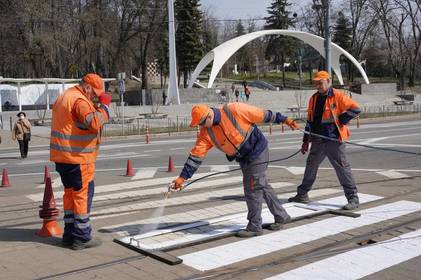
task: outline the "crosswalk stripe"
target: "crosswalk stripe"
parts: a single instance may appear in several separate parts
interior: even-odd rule
[[[158,170],[158,168],[145,168],[143,169],[139,169],[131,179],[132,180],[137,180],[144,179],[153,178]]]
[[[328,236],[333,235],[353,229],[380,222],[421,210],[421,203],[405,201],[396,202],[364,210],[357,212],[362,215],[358,218],[353,218],[351,223],[348,217],[335,217],[312,223],[287,229],[281,231],[236,242],[180,256],[184,264],[201,271],[205,271],[228,265],[252,258],[312,241]],[[235,253],[240,251],[241,254]]]
[[[345,279],[343,280],[359,279],[416,257],[421,256],[421,230],[417,230],[380,243],[376,243],[365,247],[356,249],[306,265],[266,279],[267,280],[282,280],[311,279],[321,279],[328,280]]]
[[[230,169],[230,165],[211,165],[210,167],[210,171],[213,172],[218,172],[229,171]]]
[[[168,206],[174,206],[189,203],[196,203],[202,201],[206,201],[213,197],[220,197],[238,195],[243,195],[243,189],[239,187],[226,188],[222,190],[211,190],[212,186],[219,184],[222,185],[229,183],[238,183],[242,182],[242,176],[236,176],[238,177],[226,178],[212,181],[198,182],[195,187],[202,187],[210,188],[210,190],[203,193],[180,196],[173,195],[169,200],[162,199],[132,204],[99,210],[91,212],[92,215],[101,215],[96,217],[92,217],[92,219],[100,219],[119,216],[129,214],[126,212],[133,212],[144,209]],[[160,190],[162,193],[167,190]],[[286,185],[290,183],[282,183]],[[123,212],[121,213],[113,213],[115,212]],[[183,191],[188,193],[188,190]]]
[[[152,189],[148,188],[134,191],[126,192],[121,192],[109,194],[98,196],[94,196],[93,201],[101,201],[113,199],[117,199],[134,197],[146,195],[159,194],[163,194],[168,188],[156,188]],[[194,188],[195,189],[209,188],[209,185],[216,186],[242,182],[243,176],[236,176],[233,177],[208,181],[195,183]]]
[[[375,172],[386,177],[393,179],[407,178],[410,177],[410,176],[401,172],[399,172],[392,170],[387,170],[385,171]]]
[[[55,189],[53,188],[58,188],[62,186],[61,178],[59,177],[52,180],[52,188]],[[45,184],[41,184],[36,187],[38,189],[43,189],[45,188]]]
[[[125,182],[114,184],[104,185],[95,187],[95,194],[107,192],[118,191],[146,187],[160,185],[166,185],[176,178],[173,175],[172,177],[154,178],[140,181],[130,182]],[[26,197],[31,200],[36,201],[43,201],[43,193],[38,193],[36,194],[27,195]],[[206,173],[199,173],[194,175],[191,179],[196,179],[206,175],[213,174],[211,171]],[[57,197],[63,197],[63,191],[58,191],[53,194]],[[226,174],[219,174],[212,177],[222,176],[226,176]]]
[[[154,224],[158,224],[162,227],[182,223],[191,223],[200,220],[209,223],[208,219],[212,219],[221,216],[236,214],[240,213],[240,217],[245,217],[244,211],[247,211],[247,207],[246,203],[242,201],[237,201],[239,202],[226,203],[222,205],[218,205],[211,207],[179,213],[160,216],[161,217],[155,217],[113,225],[101,228],[102,231],[113,232],[123,236],[126,235],[131,235],[138,234],[143,225]],[[312,193],[312,197],[316,197],[338,193],[341,190],[329,189],[324,189],[320,190],[314,190]],[[283,186],[282,182],[271,184],[278,187]],[[153,235],[163,234],[159,231],[154,231]],[[288,193],[281,195],[287,197]],[[264,205],[263,208],[267,208]]]
[[[300,175],[304,174],[305,168],[306,167],[288,167],[285,169],[294,175]]]
[[[193,241],[198,242],[206,241],[210,238],[215,238],[225,234],[238,231],[246,227],[248,222],[246,219],[247,215],[247,208],[244,207],[244,212],[236,212],[230,215],[224,206],[220,206],[222,211],[226,212],[224,215],[206,220],[200,217],[193,222],[189,224],[184,223],[179,226],[172,226],[166,229],[151,231],[147,232],[148,224],[145,229],[138,227],[137,234],[121,238],[120,241],[136,247],[140,247],[152,250],[164,250],[170,247],[179,246]],[[300,207],[296,207],[297,203],[287,203],[283,205],[285,209],[292,218],[307,216],[314,213],[315,211]],[[264,207],[261,215],[263,224],[273,222],[273,217],[268,208]],[[330,193],[337,193],[340,191],[333,189],[318,190],[320,191],[315,195],[319,196]],[[379,197],[370,196],[371,199],[379,199]],[[336,197],[335,200],[341,200],[341,197]],[[319,209],[320,212],[326,209]],[[323,199],[321,202],[325,204]],[[177,220],[180,220],[180,215]],[[243,203],[244,206],[247,204]]]

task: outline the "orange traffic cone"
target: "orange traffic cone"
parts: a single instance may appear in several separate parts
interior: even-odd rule
[[[45,184],[47,180],[46,180],[48,177],[51,178],[51,176],[49,172],[48,167],[49,166],[45,165],[44,172],[44,179],[43,183]]]
[[[146,144],[149,144],[150,142],[149,128],[147,125],[146,130]]]
[[[169,155],[168,167],[168,171],[166,172],[174,172],[174,165],[172,159],[171,155],[170,157]]]
[[[126,175],[124,175],[130,177],[134,176],[134,173],[131,160],[127,160],[127,161]]]
[[[43,203],[40,207],[41,209],[39,212],[39,217],[43,219],[43,224],[42,228],[38,231],[37,235],[43,237],[59,236],[62,235],[63,231],[59,226],[56,219],[59,215],[59,210],[56,205],[52,188],[51,182],[51,178],[47,176],[46,180],[44,194]]]
[[[7,169],[3,169],[2,178],[1,188],[2,187],[10,187],[10,183],[9,181]]]

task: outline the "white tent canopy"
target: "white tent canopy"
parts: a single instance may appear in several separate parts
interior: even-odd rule
[[[14,106],[19,106],[19,110],[21,111],[23,105],[47,105],[47,109],[49,109],[51,104],[53,104],[60,93],[73,86],[79,83],[80,79],[59,79],[55,78],[33,79],[0,78],[0,103],[3,107],[6,104]],[[114,79],[102,79],[106,81],[116,80]],[[0,113],[2,109],[0,105]],[[39,82],[35,84],[34,82]]]
[[[276,29],[272,30],[266,30],[249,33],[235,38],[225,42],[207,53],[198,64],[191,77],[188,88],[191,88],[199,75],[207,65],[213,61],[212,69],[209,77],[208,88],[211,88],[218,73],[226,61],[239,49],[249,42],[263,36],[274,35],[281,35],[290,36],[301,40],[315,49],[324,57],[324,38],[309,33],[292,30],[281,30]],[[356,67],[360,72],[366,84],[369,84],[368,77],[358,61],[350,54],[335,43],[331,43],[332,50],[331,54],[332,62],[332,69],[338,78],[339,82],[343,85],[343,80],[340,68],[340,56],[343,55],[349,59]]]

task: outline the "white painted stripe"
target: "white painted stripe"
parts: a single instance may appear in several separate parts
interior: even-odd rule
[[[266,279],[269,280],[282,280],[311,279],[317,279],[332,280],[341,279],[346,280],[359,279],[416,257],[421,256],[421,230],[417,230],[383,242],[377,243],[361,248],[356,249],[331,257],[304,266]]]
[[[172,227],[165,229],[157,230],[123,238],[120,241],[136,247],[148,249],[158,249],[162,250],[174,246],[179,246],[194,241],[203,241],[223,235],[227,233],[234,232],[246,227],[248,221],[246,220],[247,212],[238,213],[208,220],[205,218],[198,218],[191,224],[186,224],[180,227]],[[287,203],[283,205],[288,213],[292,218],[303,217],[314,213],[313,210],[298,208],[296,203]],[[320,207],[319,211],[334,208],[328,202],[336,201],[336,205],[340,200],[344,201],[342,196],[320,201],[317,203],[326,206],[326,208]],[[262,212],[262,219],[263,223],[269,223],[273,222],[273,216],[266,207]],[[374,201],[382,197],[362,194],[362,201]],[[317,195],[320,196],[330,192],[337,193],[340,191],[333,189],[318,190]],[[133,229],[134,233],[144,232],[141,226],[137,226],[137,230]],[[182,229],[186,229],[181,232],[177,231]],[[174,225],[173,221],[169,226]],[[125,226],[120,229],[127,229]],[[246,207],[242,209],[246,210]]]
[[[104,209],[91,212],[92,218],[90,219],[100,219],[124,215],[126,215],[130,212],[134,212],[138,210],[159,207],[176,205],[190,203],[195,203],[203,201],[207,201],[212,198],[221,198],[225,196],[243,196],[243,188],[238,186],[230,188],[225,188],[221,190],[212,190],[212,187],[217,185],[234,184],[236,183],[240,185],[242,182],[242,176],[238,176],[236,177],[226,178],[217,180],[200,182],[195,183],[192,187],[197,188],[209,188],[209,192],[181,196],[177,196],[177,193],[173,194],[171,198],[167,200],[162,199],[151,201],[132,204]],[[160,192],[163,194],[168,190],[166,189],[156,190],[150,190],[155,193]],[[118,193],[114,195],[120,198],[122,194]],[[106,195],[108,199],[115,194]],[[110,214],[115,212],[124,212],[122,213]],[[188,192],[188,189],[187,189],[182,192]],[[102,199],[100,196],[95,199]],[[93,216],[99,214],[102,216]],[[284,182],[283,185],[288,184]],[[146,193],[149,190],[145,190]]]
[[[394,179],[406,178],[411,177],[403,173],[392,170],[388,170],[386,171],[376,172],[379,174],[392,179]]]
[[[178,148],[170,148],[170,150],[184,150],[187,148],[180,147]]]
[[[155,150],[147,150],[143,151],[146,153],[153,152],[159,152],[162,150],[157,149]]]
[[[158,170],[158,168],[142,168],[144,169],[139,169],[131,179],[131,180],[135,180],[144,179],[153,178]]]
[[[25,161],[17,163],[15,164],[19,166],[24,165],[39,164],[44,163],[42,164],[50,162],[47,160],[25,160]]]
[[[247,205],[242,200],[237,202],[227,203],[211,207],[179,213],[150,218],[104,227],[102,229],[107,231],[116,232],[121,235],[133,234],[137,233],[139,228],[146,224],[172,224],[194,222],[199,220],[211,223],[208,219],[221,216],[225,216],[225,220],[230,219],[226,215],[247,211]],[[312,197],[315,197],[332,194],[340,192],[339,190],[331,189],[321,189],[312,191]],[[290,183],[276,182],[270,185],[280,187]],[[287,197],[288,193],[282,195]],[[264,209],[267,206],[263,206]],[[246,215],[242,214],[242,217]],[[120,229],[124,228],[124,230]]]
[[[151,155],[147,154],[134,154],[130,155],[121,155],[123,156],[115,155],[109,155],[99,158],[97,158],[97,161],[109,160],[116,159],[126,159],[130,158],[147,157],[151,157]]]
[[[421,203],[405,201],[396,202],[360,211],[361,217],[355,218],[343,217],[336,217],[300,226],[287,229],[281,231],[236,242],[180,256],[184,264],[192,267],[201,271],[205,271],[228,265],[259,256],[312,241],[328,236],[351,230],[357,228],[391,219],[421,210]]]
[[[168,177],[149,179],[141,181],[129,182],[120,183],[107,185],[97,186],[95,188],[95,194],[115,191],[119,191],[138,188],[153,186],[159,185],[163,185],[167,186],[171,181],[175,179],[175,175],[171,177]],[[43,201],[43,193],[39,193],[37,194],[27,195],[26,197],[34,201]],[[199,173],[194,175],[191,179],[195,179],[214,173],[211,172],[207,173]],[[55,197],[63,197],[63,192],[55,192]],[[225,176],[225,174],[218,174],[213,177],[220,176]]]
[[[165,188],[150,188],[133,191],[127,192],[121,192],[109,194],[98,196],[94,196],[93,201],[101,201],[113,199],[118,199],[134,197],[147,195],[160,194],[164,195],[167,190],[166,186]],[[236,183],[241,183],[243,178],[242,176],[237,176],[233,177],[208,181],[198,182],[194,184],[194,189],[198,189],[207,188],[211,185],[212,187]],[[158,200],[161,201],[162,199]]]
[[[300,175],[304,174],[305,170],[305,167],[287,167],[286,170],[295,175]]]
[[[211,165],[210,167],[210,171],[213,172],[220,172],[229,171],[230,169],[230,165]]]
[[[53,179],[52,183],[52,187],[53,189],[56,188],[62,187],[62,185],[61,178],[59,177],[54,179]],[[36,187],[38,189],[45,189],[45,184],[41,184]]]

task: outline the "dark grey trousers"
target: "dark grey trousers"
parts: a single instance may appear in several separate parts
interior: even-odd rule
[[[256,159],[251,162],[246,163],[240,162],[241,169],[243,174],[243,184],[245,197],[248,209],[248,214],[247,218],[249,222],[246,228],[251,231],[262,231],[262,220],[261,216],[263,199],[264,199],[270,211],[273,215],[276,222],[282,223],[287,220],[289,216],[283,207],[282,204],[275,193],[273,189],[267,181],[266,172],[268,166],[269,154],[267,147]],[[263,162],[267,163],[256,165],[256,163],[262,163]]]
[[[306,166],[303,180],[301,185],[297,189],[297,194],[302,195],[307,194],[311,189],[316,178],[319,166],[327,156],[330,162],[334,168],[338,179],[343,188],[347,200],[353,196],[357,196],[358,191],[351,170],[351,166],[347,160],[345,150],[346,144],[334,141],[327,141],[316,139],[312,142],[310,152],[307,158]]]

